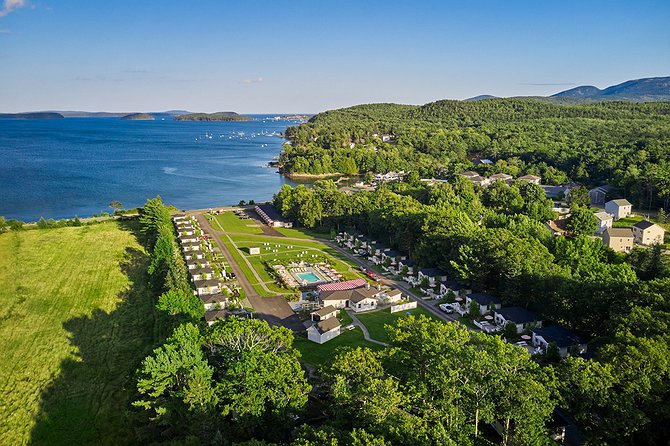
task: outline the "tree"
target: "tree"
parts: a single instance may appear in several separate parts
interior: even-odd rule
[[[579,208],[589,208],[591,203],[590,198],[589,191],[586,187],[582,186],[577,186],[570,189],[567,196],[567,202],[569,206],[573,211]]]
[[[238,206],[245,206],[245,204],[246,204],[244,200],[240,200],[238,203]]]
[[[187,293],[181,290],[170,290],[160,295],[156,308],[173,316],[182,314],[190,317],[193,322],[198,321],[204,317],[205,310],[201,300],[192,293]]]
[[[551,342],[548,346],[546,351],[545,358],[547,361],[555,363],[559,362],[561,358],[560,354],[560,350],[555,342]]]
[[[47,221],[44,217],[40,217],[39,222],[38,220],[37,227],[40,229],[45,229],[49,228],[49,225]]]
[[[509,341],[510,341],[518,338],[517,328],[516,324],[512,322],[507,322],[503,328],[503,332],[502,333],[503,337]]]
[[[112,208],[114,213],[115,213],[119,210],[122,209],[123,206],[121,202],[117,200],[113,200],[115,201],[110,202],[109,207]]]
[[[659,223],[668,223],[669,221],[668,216],[664,208],[659,208],[657,218]]]
[[[574,236],[587,235],[592,235],[598,227],[598,221],[594,214],[588,209],[582,208],[578,208],[573,210],[567,220],[566,227]]]
[[[2,216],[0,216],[0,233],[4,232],[7,228],[7,223],[6,219]]]
[[[479,318],[481,316],[479,304],[474,300],[472,300],[469,307],[468,312],[469,317],[474,320]]]

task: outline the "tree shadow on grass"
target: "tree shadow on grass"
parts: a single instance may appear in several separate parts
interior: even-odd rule
[[[60,373],[41,395],[40,408],[29,444],[36,445],[132,444],[136,442],[132,427],[130,406],[135,390],[133,377],[143,358],[149,354],[156,344],[155,335],[154,301],[147,285],[146,269],[149,259],[144,251],[128,247],[119,266],[130,281],[130,287],[119,294],[120,302],[111,313],[96,309],[90,316],[75,317],[64,322],[63,326],[68,333],[75,358],[68,358],[61,363]],[[135,232],[136,225],[129,223],[122,226]]]

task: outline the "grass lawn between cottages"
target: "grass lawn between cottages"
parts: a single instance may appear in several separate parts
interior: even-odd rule
[[[390,312],[390,308],[372,312],[356,314],[356,316],[367,328],[371,338],[378,341],[389,343],[390,341],[384,325],[394,325],[396,321],[409,315],[417,316],[422,315],[426,316],[435,320],[442,321],[440,319],[424,308],[419,306],[415,309],[392,313]]]
[[[374,350],[381,350],[383,346],[365,340],[362,331],[358,327],[353,330],[343,330],[339,336],[323,344],[318,344],[307,339],[306,335],[295,336],[294,347],[301,352],[303,361],[317,368],[330,363],[335,356],[337,348],[354,347],[367,347]]]
[[[108,221],[97,225],[46,230],[32,230],[0,234],[0,384],[0,445],[23,444],[133,444],[135,440],[127,415],[133,391],[133,373],[154,345],[155,334],[153,300],[145,287],[147,256],[131,231],[122,226],[137,223]]]
[[[308,239],[309,233],[301,233],[303,240],[288,240],[281,237],[263,236],[259,227],[257,233],[239,231],[240,225],[254,223],[245,223],[254,220],[243,220],[231,212],[226,213],[215,216],[216,221],[214,227],[218,229],[223,228],[226,233],[222,235],[222,239],[249,281],[259,295],[264,296],[271,296],[279,294],[293,294],[295,291],[277,285],[273,274],[268,270],[264,262],[276,259],[280,262],[289,262],[295,260],[303,260],[309,263],[317,261],[327,260],[346,280],[363,277],[354,266],[340,253],[326,245],[322,241]],[[261,250],[261,254],[251,256],[248,251],[250,246],[258,246]],[[253,272],[252,268],[260,278],[260,281]],[[298,232],[301,230],[285,230]]]

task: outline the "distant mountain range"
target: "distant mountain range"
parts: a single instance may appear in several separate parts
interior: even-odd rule
[[[551,102],[561,103],[582,102],[609,101],[625,101],[640,102],[663,101],[670,101],[670,76],[666,77],[661,77],[645,78],[627,81],[601,90],[594,86],[580,86],[557,93],[547,97],[539,96],[534,98]],[[472,101],[496,98],[495,96],[487,95],[480,95],[472,98],[466,99],[466,101]]]

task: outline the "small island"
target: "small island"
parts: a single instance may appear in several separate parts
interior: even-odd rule
[[[0,119],[64,119],[64,116],[59,113],[53,112],[31,112],[27,113],[6,113],[0,114]]]
[[[120,117],[121,120],[139,120],[144,121],[155,120],[155,118],[153,115],[146,113],[134,113]]]
[[[233,112],[218,112],[214,113],[192,113],[180,115],[175,117],[175,120],[180,121],[248,121],[252,120],[252,118]]]

